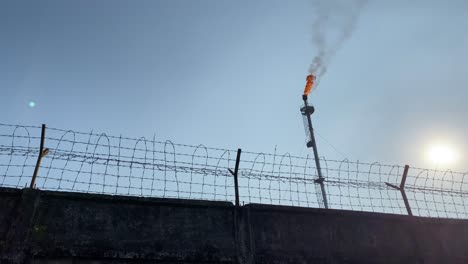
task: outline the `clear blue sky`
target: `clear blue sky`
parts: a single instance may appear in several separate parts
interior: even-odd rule
[[[156,135],[161,140],[170,139],[174,142],[271,152],[277,144],[279,152],[304,153],[305,134],[299,110],[306,74],[315,51],[310,38],[314,0],[257,0],[253,1],[201,0],[130,1],[126,0],[74,0],[39,1],[1,0],[0,5],[0,108],[2,123],[37,125],[44,123],[52,127],[85,131],[92,130],[135,137]],[[353,35],[335,56],[318,90],[314,91],[309,100],[317,107],[314,123],[317,132],[343,154],[338,153],[319,136],[318,141],[320,154],[329,158],[373,161],[420,166],[434,166],[424,161],[424,152],[427,144],[439,139],[449,141],[458,147],[461,159],[452,167],[460,171],[467,171],[468,127],[468,2],[461,0],[439,1],[401,1],[370,1],[363,11]],[[36,102],[36,108],[28,107],[30,101]]]

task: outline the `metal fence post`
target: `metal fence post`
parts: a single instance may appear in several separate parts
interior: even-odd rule
[[[44,148],[45,135],[46,129],[46,125],[44,124],[42,124],[41,134],[40,147],[38,157],[34,171],[33,176],[31,180],[30,187],[28,188],[35,188],[35,185],[37,176],[40,166],[41,161],[43,156],[47,155],[49,149],[45,148],[47,149]]]
[[[236,163],[234,171],[228,168],[228,169],[230,172],[234,177],[235,193],[235,205],[237,209],[240,205],[239,200],[239,196],[238,177],[238,172],[240,160],[242,150],[240,149],[239,148],[237,152]]]
[[[407,198],[404,187],[405,187],[406,180],[409,168],[409,165],[405,165],[404,171],[402,179],[400,186],[400,191],[402,195],[405,204],[406,210],[407,208],[408,215],[412,216],[413,215]]]
[[[401,183],[399,187],[389,183],[385,182],[386,185],[392,188],[399,190],[402,196],[407,212],[409,216],[413,216],[411,208],[409,204],[409,202],[406,195],[405,189],[404,189],[408,173],[409,167],[409,165],[405,165]]]

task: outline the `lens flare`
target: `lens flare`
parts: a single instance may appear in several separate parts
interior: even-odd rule
[[[34,108],[36,105],[37,104],[33,101],[30,101],[28,105],[29,105],[30,108]]]

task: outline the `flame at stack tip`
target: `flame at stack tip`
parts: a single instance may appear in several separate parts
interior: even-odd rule
[[[316,76],[312,74],[311,74],[306,77],[306,83],[303,95],[306,96],[308,96],[310,93],[314,85],[315,79],[316,81]]]

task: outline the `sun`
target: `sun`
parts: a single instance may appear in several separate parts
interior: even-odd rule
[[[455,163],[457,161],[458,157],[458,153],[455,146],[447,142],[433,142],[429,147],[426,154],[429,161],[437,166],[442,166],[451,165]]]

